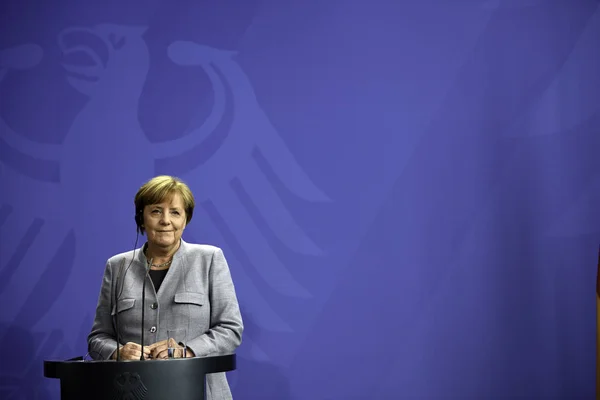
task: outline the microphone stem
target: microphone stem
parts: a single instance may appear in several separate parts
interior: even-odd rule
[[[148,276],[148,272],[153,260],[151,259],[149,262],[147,267],[145,267],[145,271],[142,288],[142,317],[141,315],[142,320],[141,327],[142,325],[141,334],[141,351],[140,360],[144,360],[144,332],[145,328],[144,326],[145,318],[144,320],[145,308],[145,291],[146,281]]]
[[[125,261],[125,257],[121,262],[117,276],[115,282],[115,294],[114,298],[115,304],[115,324],[117,344],[116,355],[116,361],[120,361],[120,341],[119,326],[118,322],[119,318],[118,299],[119,299],[118,291],[119,287],[119,283],[123,269]]]

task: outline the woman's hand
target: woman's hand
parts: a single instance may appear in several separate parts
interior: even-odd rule
[[[119,353],[119,358],[122,360],[139,360],[141,356],[141,346],[138,344],[133,342],[129,342],[120,348]],[[151,352],[147,347],[144,347],[144,355],[146,359],[150,356]],[[116,360],[117,351],[115,351],[110,358]]]
[[[151,358],[156,359],[179,358],[184,358],[184,349],[186,350],[185,358],[195,357],[191,349],[183,347],[176,342],[172,337],[167,340],[160,341],[149,346]],[[169,348],[173,349],[173,356],[169,358]]]

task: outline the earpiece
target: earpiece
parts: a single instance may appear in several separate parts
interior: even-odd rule
[[[135,217],[136,229],[139,235],[144,233],[143,214],[143,210],[139,209],[136,209]]]

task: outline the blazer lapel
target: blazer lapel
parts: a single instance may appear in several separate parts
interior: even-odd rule
[[[158,292],[158,301],[162,306],[172,303],[175,293],[181,289],[184,274],[183,274],[185,267],[185,242],[181,239],[180,247],[173,257],[172,263],[162,283]]]

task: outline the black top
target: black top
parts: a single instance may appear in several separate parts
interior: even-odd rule
[[[169,269],[167,268],[168,269],[158,270],[149,270],[149,274],[154,286],[156,292],[158,292],[161,285]]]

